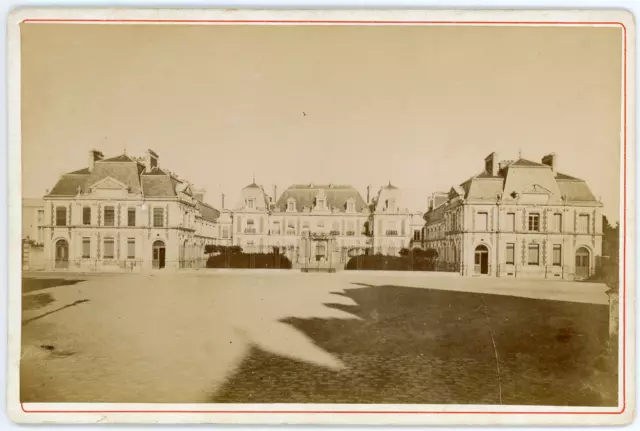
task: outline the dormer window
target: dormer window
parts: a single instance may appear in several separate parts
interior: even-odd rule
[[[287,200],[287,211],[288,211],[292,212],[296,210],[295,205],[295,200],[291,198]]]
[[[325,209],[326,204],[326,200],[323,198],[318,198],[316,201],[316,205],[317,209]]]
[[[346,211],[349,212],[355,212],[355,201],[353,198],[349,198],[347,201],[346,206]]]
[[[254,209],[255,207],[255,199],[251,198],[246,200],[246,205],[248,209]]]

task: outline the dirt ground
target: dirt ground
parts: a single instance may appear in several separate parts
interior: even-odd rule
[[[148,403],[249,402],[530,404],[587,406],[616,405],[616,375],[610,358],[603,357],[607,339],[607,299],[604,286],[591,283],[467,278],[430,274],[424,276],[343,272],[338,274],[302,274],[294,271],[265,273],[235,272],[200,272],[154,275],[119,274],[94,276],[26,275],[23,281],[23,321],[21,375],[21,401],[26,402],[144,402]]]

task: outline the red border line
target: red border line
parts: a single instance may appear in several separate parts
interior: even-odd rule
[[[408,21],[380,20],[265,20],[199,20],[195,19],[191,20],[147,19],[42,19],[33,18],[35,19],[25,19],[20,23],[62,23],[66,22],[73,23],[182,23],[283,23],[306,24],[397,24],[405,25],[410,24],[433,24],[466,25],[539,25],[543,26],[550,25],[619,25],[626,29],[623,23],[612,21],[593,21],[589,22],[569,21],[455,21],[426,21],[422,20]]]
[[[85,413],[89,414],[102,413],[184,413],[215,413],[219,414],[240,413],[264,413],[287,414],[334,414],[338,413],[359,414],[593,414],[602,414],[617,415],[621,412],[565,412],[558,411],[544,412],[525,412],[513,411],[501,412],[479,411],[440,411],[436,412],[430,411],[371,411],[355,410],[351,411],[345,410],[276,410],[267,411],[245,410],[77,410],[59,411],[37,410],[25,410],[22,402],[21,405],[22,411],[26,413]]]
[[[596,21],[588,22],[570,21],[413,21],[355,20],[184,20],[140,19],[25,19],[20,23],[178,23],[250,23],[333,24],[391,24],[406,25],[417,24],[421,25],[430,24],[455,25],[538,25],[542,26],[561,25],[613,25],[620,26],[623,30],[623,171],[624,175],[623,184],[623,290],[622,300],[623,304],[622,377],[622,409],[618,412],[593,412],[581,411],[577,412],[549,411],[520,412],[516,411],[499,412],[491,411],[385,411],[295,410],[266,411],[254,410],[25,410],[24,403],[20,402],[21,410],[25,413],[84,413],[88,414],[103,413],[172,413],[177,414],[206,413],[229,414],[233,413],[246,414],[250,413],[297,414],[303,413],[308,414],[525,414],[529,415],[538,414],[552,415],[561,414],[602,415],[623,414],[626,409],[626,305],[627,279],[626,275],[627,247],[627,28],[622,22]]]

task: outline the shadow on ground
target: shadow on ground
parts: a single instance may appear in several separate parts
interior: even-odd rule
[[[603,359],[608,333],[606,306],[505,296],[413,288],[400,286],[362,286],[346,291],[345,295],[355,300],[358,306],[329,305],[360,316],[365,320],[286,319],[286,321],[312,338],[318,346],[335,355],[348,366],[345,371],[335,371],[270,354],[255,348],[213,398],[214,402],[243,403],[360,403],[485,404],[591,406],[616,405],[617,371],[610,358]]]
[[[55,287],[61,286],[74,285],[85,280],[80,279],[58,279],[32,278],[24,277],[22,280],[22,293],[24,294],[29,293],[35,291],[47,289]]]

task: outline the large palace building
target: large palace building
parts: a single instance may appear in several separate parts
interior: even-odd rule
[[[514,161],[500,161],[493,152],[485,159],[484,170],[445,193],[434,194],[425,217],[425,247],[437,250],[440,259],[457,265],[462,275],[483,275],[569,279],[583,279],[593,274],[597,257],[602,253],[602,204],[595,198],[585,181],[559,172],[555,154],[546,155],[539,164],[522,158]]]
[[[391,185],[381,188],[377,199],[367,203],[356,189],[349,185],[319,184],[303,184],[289,186],[277,199],[269,197],[265,190],[254,182],[243,188],[241,199],[232,210],[234,227],[233,242],[247,252],[270,252],[275,250],[286,255],[294,264],[334,264],[345,263],[348,258],[356,255],[375,252],[395,255],[403,248],[409,247],[414,234],[412,214],[397,207],[397,188]]]
[[[136,270],[202,266],[204,259],[204,245],[215,244],[220,230],[216,223],[221,213],[203,201],[203,193],[196,190],[187,182],[160,168],[157,154],[149,149],[145,157],[137,159],[125,155],[104,159],[101,152],[93,150],[89,152],[88,167],[62,175],[50,192],[44,198],[44,251],[47,269],[73,269],[83,271]]]
[[[65,269],[83,271],[139,270],[203,267],[206,259],[205,245],[240,246],[245,253],[277,253],[286,255],[296,268],[311,265],[338,267],[354,256],[365,254],[399,255],[402,249],[417,248],[434,251],[439,261],[465,275],[483,275],[572,279],[585,279],[593,274],[602,249],[602,204],[594,197],[585,181],[559,172],[555,154],[546,155],[539,163],[520,158],[514,161],[499,161],[494,152],[485,159],[483,171],[445,192],[433,194],[426,213],[412,212],[403,206],[401,190],[389,182],[370,200],[368,188],[366,200],[353,186],[332,184],[298,184],[290,186],[278,196],[275,187],[271,196],[254,181],[242,189],[239,201],[230,208],[219,211],[204,202],[204,192],[159,166],[157,154],[150,149],[144,157],[132,158],[125,154],[106,159],[99,151],[91,150],[87,167],[62,175],[51,191],[44,196],[44,212],[37,220],[37,238],[43,238],[45,269]]]

